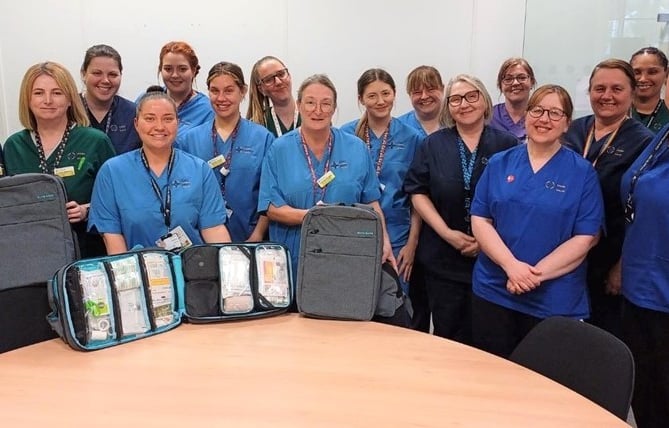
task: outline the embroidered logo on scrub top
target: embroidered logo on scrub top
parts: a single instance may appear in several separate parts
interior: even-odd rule
[[[566,186],[561,184],[557,184],[555,181],[549,180],[545,182],[545,188],[550,190],[554,190],[557,192],[564,193],[566,190]]]
[[[180,187],[187,188],[191,186],[191,184],[190,180],[186,179],[174,179],[171,184],[173,188],[178,188]]]
[[[334,161],[333,163],[332,161],[331,168],[334,169],[341,169],[349,167],[347,161]]]
[[[613,155],[619,157],[621,157],[624,153],[624,149],[615,147],[616,146],[609,146],[606,151],[607,154],[609,155]]]
[[[391,149],[403,150],[406,147],[405,144],[401,143],[396,143],[392,141],[390,141],[387,147]]]
[[[481,164],[483,165],[487,165],[489,160],[488,159],[488,158],[484,156],[479,160],[481,160]]]
[[[250,146],[237,146],[239,147],[235,147],[235,152],[240,153],[253,153],[253,148]]]

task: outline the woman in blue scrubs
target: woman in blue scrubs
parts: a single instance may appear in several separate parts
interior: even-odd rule
[[[297,95],[297,106],[303,125],[274,141],[268,150],[263,164],[258,209],[261,214],[265,213],[270,220],[269,235],[271,240],[285,244],[290,251],[293,271],[297,273],[301,225],[308,209],[319,203],[369,203],[382,218],[384,234],[383,259],[394,263],[392,251],[379,201],[381,196],[379,184],[368,149],[360,139],[333,127],[331,123],[337,104],[337,92],[331,80],[323,74],[316,74],[306,79],[299,88]],[[318,181],[328,183],[321,186]]]
[[[402,188],[406,173],[422,140],[419,134],[412,128],[394,119],[391,115],[396,93],[394,79],[383,69],[369,69],[362,74],[357,82],[358,100],[365,109],[361,119],[350,122],[342,126],[341,130],[355,135],[364,141],[370,152],[380,184],[381,195],[380,202],[394,255],[398,265],[398,271],[404,292],[408,293],[408,282],[411,275],[421,222],[418,214],[411,209],[409,198]]]
[[[469,220],[469,209],[474,189],[478,180],[492,155],[517,145],[519,141],[511,134],[485,126],[491,117],[492,104],[489,94],[480,80],[470,75],[458,75],[449,82],[446,89],[446,104],[443,111],[447,127],[429,135],[419,149],[405,177],[404,191],[410,195],[413,206],[423,220],[416,257],[424,275],[429,308],[431,312],[435,335],[469,343],[471,339],[471,277],[474,261],[478,251],[478,243],[472,235]]]
[[[473,274],[473,345],[506,358],[524,336],[543,319],[557,315],[583,319],[589,317],[585,258],[589,249],[596,243],[603,226],[603,203],[597,176],[591,165],[577,154],[561,145],[560,137],[568,128],[573,110],[571,99],[562,87],[548,84],[536,90],[529,100],[525,122],[528,136],[527,143],[494,156],[490,161],[477,186],[471,211],[473,232],[481,249]]]
[[[665,126],[632,165],[622,178],[621,190],[627,223],[624,244],[622,250],[623,338],[633,353],[635,364],[635,386],[632,405],[638,428],[663,427],[669,419],[669,196],[666,191],[669,180],[669,147],[667,141],[669,126]]]
[[[104,132],[110,139],[117,155],[139,148],[141,143],[134,127],[134,121],[136,108],[135,103],[118,95],[121,82],[123,68],[120,54],[113,48],[107,45],[96,45],[91,47],[86,51],[81,70],[81,76],[85,86],[85,90],[81,95],[91,126]]]
[[[177,107],[179,133],[183,133],[185,130],[203,123],[213,118],[214,114],[207,96],[193,88],[196,77],[200,69],[199,61],[192,47],[187,43],[180,41],[173,41],[164,45],[160,50],[158,72],[164,83],[166,92],[174,101]]]
[[[617,335],[621,335],[620,257],[624,234],[624,217],[619,195],[621,177],[654,136],[642,123],[629,117],[636,82],[633,69],[627,62],[617,59],[610,59],[600,62],[592,71],[588,90],[593,114],[573,121],[563,139],[563,143],[592,164],[598,175],[603,195],[606,220],[606,232],[588,255],[588,284],[590,296],[591,314],[589,322]]]
[[[219,183],[220,190],[227,204],[228,229],[234,242],[253,241],[262,241],[268,227],[267,217],[257,215],[257,205],[262,163],[266,150],[275,138],[266,128],[240,117],[240,104],[247,92],[247,87],[242,70],[238,65],[226,62],[221,62],[214,65],[208,73],[207,84],[211,106],[216,118],[188,130],[177,138],[176,147],[196,156],[208,163]]]
[[[412,70],[407,77],[406,90],[410,98],[413,108],[414,109],[398,117],[397,120],[417,130],[423,139],[433,132],[443,127],[441,121],[441,109],[443,104],[444,92],[444,85],[440,74],[438,70],[431,66],[422,65]]]
[[[142,148],[112,158],[103,165],[99,172],[94,185],[88,227],[102,234],[108,254],[122,253],[138,245],[145,247],[159,246],[171,250],[194,244],[229,242],[230,237],[225,225],[226,217],[224,201],[214,174],[205,162],[172,146],[177,133],[177,107],[173,100],[164,92],[149,92],[139,99],[135,126],[142,143]]]

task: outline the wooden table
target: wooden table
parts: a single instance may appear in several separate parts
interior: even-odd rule
[[[3,427],[51,426],[56,427],[217,427],[221,426],[268,427],[282,426],[317,427],[333,426],[348,427],[621,427],[627,425],[608,412],[561,385],[510,362],[460,344],[421,333],[375,323],[315,320],[292,315],[222,324],[198,325],[185,324],[172,331],[117,347],[87,353],[74,351],[58,338],[0,355],[0,420]]]

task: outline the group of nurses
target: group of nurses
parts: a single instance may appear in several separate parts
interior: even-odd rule
[[[365,110],[361,119],[350,122],[342,126],[341,130],[355,135],[363,141],[370,152],[381,189],[380,205],[384,215],[392,249],[397,262],[398,272],[403,289],[408,293],[408,282],[412,271],[420,226],[420,218],[416,212],[411,209],[409,198],[402,188],[405,176],[422,139],[416,130],[393,118],[391,114],[395,102],[396,88],[393,78],[384,70],[376,68],[365,71],[357,81],[358,100]]]
[[[326,75],[318,74],[306,79],[297,91],[297,107],[302,120],[301,126],[277,139],[270,145],[265,158],[261,178],[258,210],[270,219],[269,234],[270,240],[284,243],[290,251],[293,271],[297,273],[301,224],[309,208],[319,203],[369,203],[383,220],[383,215],[379,202],[381,192],[374,165],[367,147],[359,138],[331,126],[337,103],[337,93],[334,85]],[[384,223],[383,259],[393,261],[392,251]]]
[[[194,155],[207,162],[217,179],[222,194],[227,204],[228,229],[233,241],[262,241],[268,228],[268,222],[266,216],[258,216],[257,208],[261,169],[264,156],[274,137],[267,129],[240,116],[240,104],[247,92],[247,88],[242,70],[238,65],[226,62],[221,62],[214,65],[209,72],[207,81],[210,103],[215,114],[215,118],[189,130],[177,138],[176,147]]]
[[[528,135],[527,143],[493,156],[478,183],[471,209],[473,233],[481,249],[474,268],[473,283],[472,326],[474,346],[506,358],[527,333],[544,318],[559,315],[583,319],[589,316],[588,298],[585,283],[586,272],[584,261],[589,250],[596,242],[603,227],[604,213],[601,192],[595,171],[579,154],[560,145],[560,137],[568,128],[573,110],[572,102],[566,90],[558,86],[546,85],[536,90],[530,99],[525,120]]]
[[[472,235],[469,220],[469,208],[478,180],[492,154],[517,145],[518,141],[512,134],[485,126],[492,114],[492,101],[482,82],[473,76],[459,75],[450,80],[446,88],[446,104],[444,108],[446,127],[429,135],[418,151],[406,175],[404,191],[411,195],[411,202],[423,221],[416,255],[418,263],[422,267],[427,295],[427,302],[432,315],[434,334],[466,343],[471,342],[471,275],[475,258],[478,253],[478,244]]]

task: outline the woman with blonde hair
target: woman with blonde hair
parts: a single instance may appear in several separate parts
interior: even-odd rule
[[[256,62],[252,69],[250,78],[251,82],[248,108],[246,118],[267,128],[274,136],[278,137],[300,126],[301,120],[292,91],[292,79],[288,69],[282,61],[273,56],[265,56]]]
[[[104,162],[116,154],[109,139],[103,132],[89,127],[89,121],[72,75],[62,65],[52,62],[34,64],[26,72],[21,83],[19,102],[19,118],[25,129],[10,136],[4,144],[5,163],[8,174],[33,173],[53,174],[62,178],[68,194],[67,211],[70,223],[77,234],[82,256],[86,257],[104,254],[102,243],[98,236],[86,234],[86,227],[93,185],[98,172]]]

